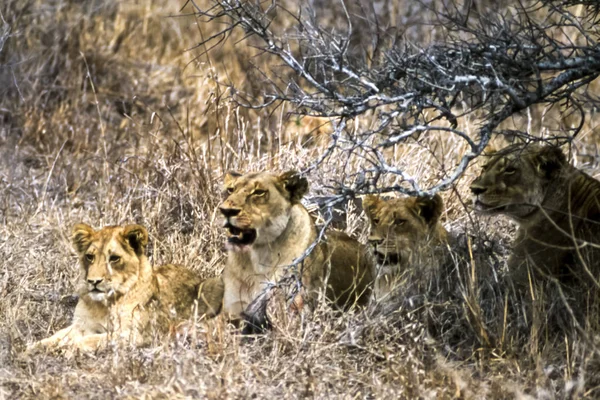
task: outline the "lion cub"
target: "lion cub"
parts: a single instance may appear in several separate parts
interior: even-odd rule
[[[395,285],[397,278],[407,269],[440,262],[443,253],[440,249],[446,246],[448,234],[439,221],[444,208],[442,198],[437,194],[431,198],[423,197],[410,197],[385,199],[372,195],[366,196],[363,200],[363,207],[370,221],[370,234],[368,239],[373,251],[374,257],[377,263],[376,298],[385,297]]]
[[[285,267],[301,257],[317,239],[317,231],[314,221],[300,201],[308,190],[308,182],[295,171],[279,174],[265,172],[244,174],[230,173],[225,176],[225,188],[228,196],[219,208],[224,217],[227,234],[226,247],[228,254],[223,276],[225,288],[223,310],[232,319],[238,319],[243,316],[249,304],[271,283],[276,283],[287,272]],[[338,232],[328,232],[325,240],[317,244],[298,269],[309,299],[313,300],[318,292],[325,288],[326,297],[341,307],[346,308],[354,304],[365,305],[369,298],[374,272],[365,248],[345,234]]]
[[[93,350],[106,343],[112,336],[128,340],[135,344],[142,344],[147,338],[150,322],[155,320],[161,329],[167,329],[172,318],[184,319],[189,317],[195,300],[199,300],[198,310],[200,314],[213,315],[219,311],[223,288],[222,280],[213,278],[203,282],[191,270],[175,265],[163,265],[154,270],[145,255],[148,238],[147,230],[140,225],[110,226],[97,231],[85,224],[76,224],[73,230],[72,241],[80,259],[81,272],[78,290],[79,300],[74,313],[72,325],[59,331],[52,336],[33,344],[28,348],[53,347],[68,345],[85,350]],[[203,287],[199,295],[198,288]]]
[[[600,182],[569,164],[559,147],[535,145],[511,145],[494,154],[471,185],[475,209],[482,214],[507,216],[518,223],[519,227],[508,264],[509,272],[518,286],[525,289],[530,288],[530,279],[543,280],[549,277],[565,283],[592,284],[598,288],[600,265]]]

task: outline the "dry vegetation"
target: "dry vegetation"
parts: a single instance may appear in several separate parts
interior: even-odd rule
[[[457,264],[443,283],[430,274],[408,274],[394,300],[342,316],[325,306],[300,317],[286,314],[273,305],[275,329],[257,338],[242,337],[222,319],[190,322],[184,335],[157,339],[152,347],[143,348],[110,347],[93,354],[39,354],[32,358],[21,353],[25,343],[45,337],[68,324],[77,300],[72,295],[77,272],[76,259],[68,238],[71,227],[81,221],[96,227],[133,222],[147,226],[151,237],[149,252],[153,264],[172,262],[188,266],[203,276],[220,274],[223,258],[221,225],[215,209],[221,198],[220,179],[227,169],[247,170],[305,168],[320,154],[327,130],[318,119],[288,117],[285,110],[253,112],[234,107],[217,81],[259,85],[256,77],[248,73],[255,51],[245,42],[236,45],[235,37],[200,58],[203,49],[194,47],[211,30],[178,3],[164,0],[119,2],[115,0],[74,1],[7,0],[0,4],[0,398],[247,398],[251,397],[388,398],[596,398],[600,396],[600,361],[593,331],[581,336],[542,331],[533,337],[523,323],[511,291],[494,283],[506,260],[506,247],[515,228],[501,220],[481,220],[468,212],[468,185],[478,171],[472,166],[453,189],[443,193],[447,205],[446,226],[456,232],[470,232],[481,256]],[[389,160],[424,182],[433,182],[466,151],[455,137],[424,137],[392,149]],[[345,166],[334,157],[310,175],[311,195],[327,194],[331,181],[362,167],[360,158]],[[581,134],[572,159],[593,168],[598,161],[593,122]],[[363,241],[366,237],[365,217],[351,207],[346,223],[348,232]],[[512,122],[523,129],[543,125],[548,115],[534,112]],[[369,116],[355,119],[355,130],[370,126]],[[408,8],[404,20],[414,23],[414,11]],[[443,293],[425,295],[437,283]],[[478,121],[467,122],[474,131]]]

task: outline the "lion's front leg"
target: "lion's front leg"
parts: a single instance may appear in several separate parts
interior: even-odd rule
[[[249,302],[244,300],[248,297],[249,287],[238,280],[234,278],[226,278],[224,287],[223,298],[223,311],[229,320],[235,321],[241,319],[244,312]]]
[[[246,303],[245,303],[240,300],[234,301],[229,302],[224,304],[224,312],[229,320],[234,321],[241,319],[244,311],[246,307]]]
[[[32,343],[28,345],[26,350],[27,352],[42,349],[58,348],[66,345],[73,341],[82,336],[81,330],[74,328],[76,327],[72,325],[57,332],[53,335],[45,339]]]
[[[513,253],[509,258],[508,262],[509,274],[517,288],[521,290],[529,291],[536,282],[544,281],[549,277],[557,278],[559,274],[560,266],[565,263],[567,251],[558,249],[559,246],[566,247],[563,243],[558,243],[556,249],[552,248],[544,243],[526,236],[524,239],[518,238],[513,249]]]
[[[94,351],[101,347],[105,346],[108,342],[108,333],[101,333],[99,334],[94,334],[83,336],[78,339],[73,343],[75,347],[83,351],[89,352]]]

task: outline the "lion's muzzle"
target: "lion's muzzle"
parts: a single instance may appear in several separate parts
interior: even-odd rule
[[[88,277],[87,282],[87,293],[90,299],[94,301],[103,301],[112,296],[115,293],[110,288],[109,282],[102,278],[95,278],[89,279]]]
[[[225,222],[224,226],[227,230],[227,248],[230,250],[238,250],[253,244],[257,237],[257,233],[256,229],[244,227],[245,223],[249,222],[247,218],[245,218],[240,214],[242,210],[236,207],[228,206],[226,201],[219,209],[225,218]]]

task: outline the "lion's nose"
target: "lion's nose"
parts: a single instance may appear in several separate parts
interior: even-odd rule
[[[87,279],[87,282],[92,285],[95,286],[96,286],[101,283],[102,283],[103,279],[102,278],[99,278],[95,279]]]
[[[471,187],[470,188],[473,194],[478,195],[485,193],[487,189],[483,187],[475,185],[471,185]]]
[[[233,208],[219,207],[220,212],[227,218],[236,216],[240,213],[241,209],[237,208]]]

